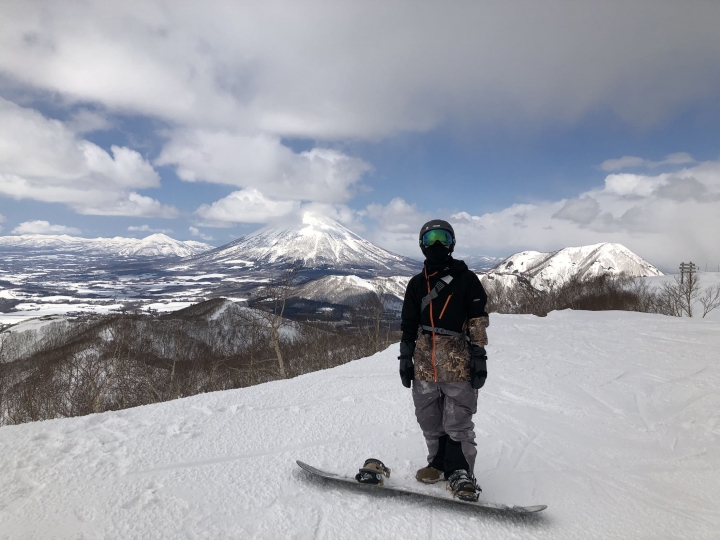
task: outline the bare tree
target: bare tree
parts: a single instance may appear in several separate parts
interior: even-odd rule
[[[720,306],[720,284],[716,284],[706,289],[703,294],[700,298],[701,305],[703,306],[703,318],[709,313],[713,310]]]
[[[269,332],[273,348],[277,358],[280,375],[283,379],[288,377],[280,344],[280,329],[289,324],[289,319],[284,317],[287,302],[296,286],[300,267],[299,263],[295,263],[275,277],[269,284],[262,289],[261,296],[256,305],[259,309],[258,315],[263,322],[265,327]]]
[[[701,293],[698,272],[690,272],[686,274],[685,278],[680,280],[680,294],[682,302],[682,306],[683,310],[689,317],[693,317],[693,305],[700,295]],[[675,279],[677,282],[677,275]]]
[[[382,283],[376,283],[375,290],[357,299],[351,308],[354,322],[363,340],[367,354],[373,354],[381,349],[387,343],[390,332],[390,323],[383,325],[391,298],[386,286]]]
[[[682,279],[676,275],[672,282],[664,282],[658,294],[658,311],[663,314],[680,317],[684,316],[693,317],[693,304],[701,295],[698,273],[694,272],[685,275]]]
[[[9,332],[5,332],[1,326],[0,328],[0,364],[5,363],[6,359],[5,351],[6,349],[5,345],[7,341],[10,334]]]
[[[5,358],[4,350],[5,348],[5,343],[9,334],[1,330],[0,331],[0,427],[5,422],[3,422],[5,407],[5,399],[6,389],[8,385],[8,377],[6,373]]]

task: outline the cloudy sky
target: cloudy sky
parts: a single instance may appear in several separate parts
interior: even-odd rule
[[[322,212],[388,249],[418,258],[416,234],[424,220],[441,216],[456,225],[460,254],[507,255],[524,249],[546,250],[605,241],[620,242],[658,266],[672,270],[682,259],[718,266],[720,257],[720,1],[706,0],[402,2],[388,1],[183,2],[179,1],[67,2],[5,1],[0,9],[0,234],[35,233],[141,237],[159,230],[180,239],[204,240],[218,246],[266,224],[292,218],[309,209]]]

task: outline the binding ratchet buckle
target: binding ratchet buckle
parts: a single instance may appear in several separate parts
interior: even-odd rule
[[[365,461],[363,466],[355,477],[358,482],[365,484],[378,485],[382,486],[384,481],[384,477],[390,478],[391,470],[384,465],[380,460],[374,458],[370,458]]]

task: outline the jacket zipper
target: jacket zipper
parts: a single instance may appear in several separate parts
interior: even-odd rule
[[[434,377],[434,382],[438,382],[437,368],[436,364],[435,359],[436,337],[435,332],[432,332],[432,341],[431,358],[431,362],[433,367]],[[429,295],[431,292],[429,278],[437,273],[436,272],[428,276],[426,267],[424,270],[428,292]],[[431,326],[434,327],[433,310],[432,299],[429,305],[429,310]]]

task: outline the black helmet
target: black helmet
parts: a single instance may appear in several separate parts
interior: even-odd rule
[[[449,252],[452,253],[454,249],[455,243],[455,235],[453,227],[446,221],[437,219],[428,222],[423,225],[420,231],[419,236],[419,244],[421,249],[425,254],[425,246],[423,246],[422,238],[424,234],[428,231],[432,229],[441,229],[450,232],[452,239],[452,244],[449,248]]]

